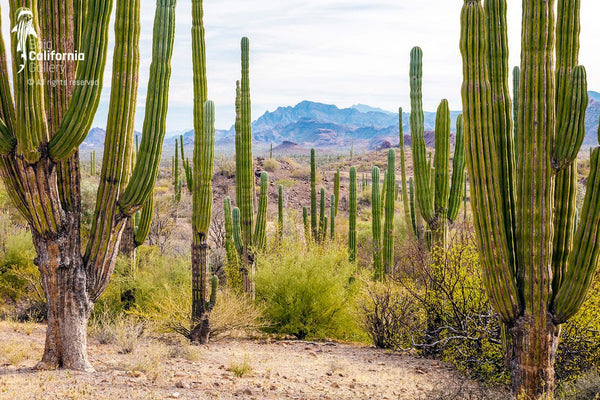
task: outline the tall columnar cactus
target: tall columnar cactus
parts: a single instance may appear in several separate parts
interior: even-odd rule
[[[80,225],[81,207],[79,146],[87,136],[99,103],[107,57],[108,35],[112,5],[112,0],[38,2],[30,1],[10,1],[10,15],[13,26],[22,26],[12,34],[13,45],[9,47],[12,60],[14,102],[11,92],[4,39],[0,38],[0,170],[8,195],[30,226],[47,303],[47,324],[45,348],[40,368],[92,369],[87,357],[86,330],[88,318],[94,303],[106,288],[115,265],[116,254],[126,219],[137,211],[150,195],[154,187],[164,134],[175,16],[175,0],[157,0],[153,53],[146,102],[146,112],[140,158],[130,179],[134,119],[139,72],[139,0],[117,0],[115,24],[113,69],[107,131],[95,212],[85,251],[81,249]],[[24,56],[41,52],[41,43],[51,43],[56,53],[85,53],[84,60],[67,59],[61,62]],[[97,84],[75,84],[82,82],[97,82]]]
[[[234,239],[234,229],[232,209],[231,201],[230,197],[225,197],[223,206],[224,216],[225,238],[224,246],[225,247],[227,263],[225,269],[228,286],[238,292],[242,292],[242,286],[241,277],[239,271],[239,260]]]
[[[348,245],[349,261],[353,263],[356,259],[357,237],[356,225],[357,203],[356,171],[356,167],[352,166],[349,174],[350,178],[349,191],[349,224]]]
[[[273,143],[271,143],[270,146],[269,158],[272,159],[273,157]]]
[[[304,227],[305,239],[308,242],[310,240],[311,236],[310,224],[307,207],[305,205],[302,210],[303,214],[303,223]]]
[[[335,223],[336,211],[334,205],[337,201],[335,195],[331,195],[330,206],[330,238],[333,240],[335,237]]]
[[[241,41],[241,83],[238,83],[236,93],[236,121],[235,125],[236,137],[235,141],[236,153],[236,195],[237,205],[240,210],[241,235],[243,240],[242,255],[243,264],[242,269],[243,284],[245,293],[253,293],[252,279],[255,267],[253,250],[254,242],[253,234],[254,210],[254,201],[255,193],[252,151],[251,112],[249,69],[249,40],[245,36]]]
[[[180,144],[180,153],[184,171],[186,183],[189,192],[192,193],[193,187],[193,169],[189,159],[185,157],[184,146],[184,140],[183,135],[180,135],[179,146]]]
[[[243,248],[243,243],[241,231],[241,222],[240,211],[238,207],[234,207],[232,211],[233,234],[234,244],[238,254],[242,254]]]
[[[382,256],[381,251],[381,197],[379,188],[380,178],[380,171],[378,167],[373,167],[372,172],[372,188],[371,197],[372,219],[372,236],[373,260],[374,276],[375,280],[382,280],[383,278]]]
[[[385,183],[387,179],[387,171],[384,171],[384,175],[383,180],[384,184],[382,185],[381,186],[381,192],[380,211],[380,215],[383,215],[384,208],[386,196],[387,195],[386,190],[387,192],[387,188],[385,184]]]
[[[418,216],[418,212],[416,208],[414,190],[414,182],[412,176],[409,180],[409,193],[410,215],[410,220],[414,231],[417,237],[419,237],[419,231],[417,223]]]
[[[311,214],[310,212],[311,230],[314,241],[318,239],[318,231],[317,208],[317,202],[316,179],[316,167],[315,150],[313,147],[311,150],[311,160],[310,158],[311,166],[311,173],[310,177],[311,191]]]
[[[553,1],[524,0],[523,8],[521,61],[516,128],[516,155],[512,150],[511,110],[508,89],[508,66],[506,0],[487,0],[483,7],[480,0],[465,0],[461,17],[461,51],[463,59],[463,103],[466,150],[471,192],[471,201],[484,274],[484,281],[494,307],[499,314],[507,336],[507,358],[511,368],[514,395],[532,399],[551,398],[554,385],[554,363],[561,324],[574,315],[584,300],[599,261],[600,219],[600,151],[597,147],[593,152],[586,194],[577,230],[573,230],[575,221],[576,172],[574,162],[583,140],[585,111],[588,101],[585,69],[578,65],[580,18],[580,0],[559,0],[556,14]]]
[[[260,190],[258,206],[258,211],[256,221],[253,241],[256,250],[262,250],[266,244],[266,225],[267,219],[268,197],[268,176],[267,172],[262,172],[260,179]]]
[[[90,157],[91,158],[90,163],[90,175],[95,177],[96,175],[96,152],[95,150],[91,152]]]
[[[518,127],[516,123],[518,119],[519,105],[519,95],[520,73],[520,69],[517,65],[513,69],[513,144],[515,157],[519,153],[518,148]]]
[[[424,116],[422,102],[422,50],[416,46],[411,52],[410,73],[411,101],[411,113],[410,117],[413,160],[415,175],[416,196],[421,214],[432,232],[434,244],[444,246],[446,233],[447,221],[452,222],[456,216],[461,203],[464,172],[464,148],[461,129],[457,133],[453,168],[452,189],[449,182],[450,136],[450,113],[447,100],[443,100],[437,110],[435,136],[435,151],[433,163],[434,173],[434,180],[426,161],[426,149],[424,137]]]
[[[319,213],[319,226],[318,241],[322,241],[325,237],[326,233],[325,220],[326,219],[325,212],[325,189],[321,188],[320,192]]]
[[[386,190],[388,194],[385,199],[384,225],[383,242],[383,263],[384,271],[387,275],[392,271],[394,264],[394,227],[395,205],[395,199],[393,195],[396,183],[395,170],[395,149],[388,149],[388,167],[386,177],[384,184],[387,188]]]
[[[278,187],[278,239],[281,240],[283,239],[284,221],[284,217],[283,196],[283,186],[281,183]]]
[[[334,209],[334,213],[337,217],[337,214],[339,207],[340,185],[340,180],[341,178],[340,169],[338,168],[334,176],[334,192],[335,200]]]

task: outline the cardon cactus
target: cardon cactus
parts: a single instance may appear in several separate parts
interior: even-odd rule
[[[284,219],[283,190],[283,185],[281,184],[279,185],[278,186],[278,239],[281,240],[283,239],[284,223]]]
[[[373,167],[372,172],[372,187],[371,198],[372,220],[372,235],[373,257],[374,280],[383,280],[383,273],[381,249],[381,196],[379,188],[380,178],[380,171],[378,167]]]
[[[335,203],[337,203],[337,199],[336,199],[335,195],[331,195],[330,206],[330,238],[333,240],[335,236],[335,224],[336,210],[334,206]]]
[[[313,147],[311,150],[311,160],[310,158],[311,166],[311,173],[310,177],[311,191],[311,207],[310,214],[311,230],[314,240],[317,241],[318,239],[318,231],[317,208],[317,202],[316,179],[316,167],[315,150]]]
[[[180,147],[180,153],[184,171],[186,184],[189,192],[192,193],[193,187],[193,178],[192,171],[193,169],[189,159],[185,157],[184,144],[184,140],[183,135],[180,135],[179,143]]]
[[[512,375],[512,386],[515,397],[533,399],[551,398],[554,387],[554,363],[561,324],[574,315],[582,304],[595,274],[600,253],[600,149],[593,151],[585,198],[578,225],[575,231],[576,158],[585,132],[585,112],[588,100],[585,68],[578,66],[580,19],[580,0],[559,0],[555,11],[554,1],[523,0],[522,43],[515,140],[517,152],[513,152],[512,111],[508,87],[508,49],[506,11],[506,0],[487,0],[483,6],[480,0],[465,0],[461,17],[461,48],[464,78],[462,91],[467,162],[470,180],[471,200],[485,283],[493,306],[500,316],[505,331],[507,355]]]
[[[262,172],[260,179],[260,190],[258,206],[258,210],[255,227],[254,236],[254,245],[257,251],[263,249],[266,244],[266,225],[267,219],[268,197],[268,176],[267,172]]]
[[[353,263],[356,259],[357,232],[356,229],[357,200],[356,173],[356,169],[353,165],[350,169],[349,202],[349,224],[348,245],[349,261]]]
[[[337,214],[339,206],[340,186],[340,177],[341,179],[340,169],[338,168],[334,176],[334,194],[335,198],[334,211],[335,216],[337,216]]]
[[[10,1],[11,24],[24,28],[13,34],[13,44],[8,49],[12,57],[13,102],[4,39],[0,39],[0,172],[8,195],[29,225],[37,255],[35,261],[39,268],[48,311],[46,317],[47,325],[44,355],[38,367],[46,369],[62,368],[92,370],[87,357],[86,324],[94,303],[106,288],[114,268],[121,235],[127,219],[138,211],[150,195],[155,183],[164,134],[175,23],[175,0],[157,0],[154,27],[152,63],[150,69],[142,142],[138,161],[132,174],[133,121],[135,116],[139,71],[140,0],[116,1],[114,45],[111,90],[101,174],[92,226],[83,252],[80,231],[81,205],[79,146],[88,134],[101,97],[106,61],[112,5],[112,0],[62,1]],[[42,44],[51,43],[57,54],[78,52],[85,55],[85,59],[47,60],[24,56],[32,53],[41,54]]]
[[[437,110],[435,133],[435,151],[433,163],[434,172],[428,167],[426,159],[426,147],[424,137],[424,116],[422,102],[422,50],[418,47],[414,47],[411,52],[410,72],[411,106],[410,125],[415,176],[416,196],[421,214],[432,232],[434,244],[444,247],[447,225],[447,221],[453,222],[452,217],[456,218],[461,203],[464,172],[464,155],[462,131],[457,132],[451,188],[449,178],[450,142],[450,113],[447,100],[443,100]]]
[[[308,242],[311,238],[310,222],[309,220],[308,211],[306,206],[304,206],[302,211],[303,213],[303,221],[305,236],[305,240]]]
[[[325,189],[321,188],[320,192],[319,213],[319,226],[318,241],[322,241],[325,237],[326,233],[325,220],[326,219],[325,212]]]
[[[409,193],[410,215],[410,219],[413,229],[413,230],[417,236],[418,238],[419,236],[418,226],[417,223],[418,213],[416,209],[416,207],[414,195],[414,181],[412,177],[409,180]]]
[[[230,287],[237,291],[241,291],[241,280],[239,274],[239,259],[234,240],[233,227],[233,219],[231,201],[230,197],[226,197],[223,204],[225,235],[225,241],[224,243],[226,254],[227,263],[225,268],[226,272],[227,281]]]
[[[394,265],[394,227],[395,205],[395,199],[393,195],[396,186],[395,167],[395,149],[388,149],[388,167],[384,184],[386,187],[387,196],[385,197],[384,218],[383,247],[383,269],[385,274],[389,274],[392,270]]]

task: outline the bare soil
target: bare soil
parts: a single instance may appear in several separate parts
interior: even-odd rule
[[[33,367],[41,356],[45,329],[44,325],[30,325],[2,322],[0,326],[0,344],[2,363],[0,367],[0,399],[267,399],[486,399],[501,398],[499,394],[461,376],[445,363],[404,354],[347,344],[256,340],[232,340],[217,342],[201,348],[170,343],[166,340],[142,338],[134,353],[121,354],[115,344],[99,344],[97,340],[90,338],[89,349],[90,359],[96,370],[95,374],[70,371],[36,371]]]

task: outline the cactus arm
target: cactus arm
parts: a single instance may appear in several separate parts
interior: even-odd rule
[[[411,219],[410,215],[411,210],[409,202],[406,174],[405,149],[404,139],[403,122],[403,109],[399,107],[399,138],[400,156],[401,178],[402,202],[403,202],[405,221],[407,225]]]
[[[372,187],[371,198],[372,220],[372,236],[373,258],[374,280],[383,280],[382,256],[381,251],[381,196],[379,188],[380,180],[380,171],[378,167],[373,167],[372,172]]]
[[[564,94],[568,97],[559,103],[564,103],[570,114],[564,115],[556,135],[553,148],[553,165],[555,169],[560,170],[569,166],[576,158],[585,137],[585,117],[589,99],[587,89],[586,72],[584,66],[577,66],[573,70],[569,86]]]
[[[561,323],[566,321],[575,314],[583,303],[588,290],[592,282],[600,260],[600,147],[593,150],[586,194],[574,241],[575,245],[568,257],[567,268],[560,286],[553,300],[553,306],[556,322]]]
[[[396,166],[395,161],[395,149],[388,149],[388,158],[387,179],[384,183],[387,187],[387,194],[385,201],[385,205],[383,241],[383,256],[384,272],[387,274],[391,273],[394,265],[394,226],[395,204],[395,198],[393,194],[395,189],[395,184],[396,180],[395,171]]]
[[[49,143],[49,154],[54,161],[65,160],[75,153],[78,147],[86,138],[94,118],[101,97],[103,80],[109,37],[108,32],[113,0],[90,0],[87,4],[86,17],[75,21],[82,29],[82,36],[86,40],[77,40],[77,50],[85,56],[84,60],[77,63],[77,70],[75,79],[80,82],[94,82],[94,84],[76,85],[73,90],[73,94],[58,130]],[[78,2],[79,14],[83,14],[83,2]]]
[[[212,186],[214,160],[215,130],[214,126],[215,120],[215,107],[213,101],[206,101],[203,113],[204,119],[202,135],[196,135],[194,157],[194,187],[193,194],[194,198],[193,215],[192,223],[194,232],[207,235],[212,216],[212,203],[213,199]]]
[[[185,156],[184,149],[184,144],[183,135],[180,135],[179,144],[180,142],[180,153],[183,165],[186,180],[186,184],[188,188],[188,191],[191,193],[193,189],[193,178],[192,169],[190,165],[189,158],[188,160]]]
[[[152,192],[151,194],[144,203],[141,212],[135,233],[134,239],[134,243],[136,247],[141,246],[146,240],[150,232],[151,226],[152,218],[154,214],[154,195]],[[135,214],[137,217],[138,213]]]
[[[464,193],[465,173],[464,133],[463,126],[463,119],[462,114],[458,116],[456,125],[457,127],[456,140],[453,163],[452,183],[450,190],[448,214],[448,218],[451,222],[455,221],[458,215]]]
[[[266,223],[267,219],[268,197],[268,176],[267,172],[262,172],[260,179],[260,192],[258,206],[258,210],[255,227],[254,237],[254,245],[258,250],[263,249],[266,244]]]
[[[350,169],[349,201],[349,232],[348,236],[349,252],[349,261],[353,263],[356,259],[356,242],[357,238],[356,225],[357,200],[356,183],[356,169],[353,165]]]
[[[132,215],[143,204],[154,188],[162,153],[162,146],[166,131],[166,121],[168,106],[168,96],[171,73],[171,64],[175,31],[175,8],[176,0],[158,0],[157,5],[154,29],[153,52],[145,108],[145,115],[140,146],[135,166],[127,187],[119,200],[121,211],[127,215]]]
[[[450,185],[449,180],[450,140],[450,131],[451,127],[450,112],[448,102],[445,98],[441,102],[437,110],[436,116],[435,135],[435,150],[433,164],[435,171],[435,178],[430,187],[432,191],[435,187],[434,204],[434,213],[438,218],[440,225],[445,223],[448,212],[448,204]]]
[[[428,223],[433,220],[433,205],[431,202],[431,189],[429,183],[430,175],[430,171],[427,167],[426,154],[426,147],[424,137],[424,116],[422,98],[422,50],[418,47],[414,47],[411,52],[410,71],[410,88],[411,110],[410,119],[413,160],[414,176],[416,191],[416,196],[421,214]]]
[[[243,243],[241,234],[240,221],[240,211],[238,207],[235,207],[232,211],[233,234],[234,244],[238,254],[242,255],[243,249]]]
[[[474,221],[483,269],[484,282],[488,290],[492,303],[503,321],[512,321],[520,312],[520,297],[517,289],[516,274],[513,268],[511,251],[505,231],[506,227],[503,205],[503,188],[495,181],[485,177],[495,177],[500,167],[495,138],[491,130],[492,119],[491,98],[491,89],[485,53],[486,46],[485,15],[480,1],[468,1],[464,3],[461,15],[462,26],[461,39],[461,50],[463,61],[463,84],[462,89],[465,150],[471,190],[471,205],[473,209]]]
[[[47,143],[49,136],[48,123],[46,119],[44,88],[42,72],[42,64],[37,60],[28,60],[23,70],[19,72],[21,63],[21,57],[17,50],[17,46],[13,44],[13,77],[15,97],[15,108],[21,112],[16,114],[14,132],[17,143],[16,148],[16,154],[22,156],[25,161],[32,164],[36,163],[41,157],[40,146]],[[15,10],[15,14],[11,19],[16,26],[16,16],[25,13],[31,13],[34,27],[37,33],[39,31],[38,26],[37,11],[23,7]],[[39,38],[31,35],[25,41],[25,48],[21,50],[27,53],[37,52],[40,46]]]
[[[316,241],[318,232],[317,207],[317,203],[316,180],[316,170],[315,149],[311,147],[311,173],[310,177],[311,187],[311,229],[313,237]]]

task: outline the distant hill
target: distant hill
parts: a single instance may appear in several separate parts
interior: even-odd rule
[[[254,146],[259,149],[264,149],[273,144],[275,152],[279,149],[288,153],[314,147],[329,151],[347,151],[353,144],[355,151],[372,150],[392,145],[398,146],[398,114],[359,103],[349,108],[339,108],[333,105],[307,101],[303,101],[294,106],[280,107],[271,112],[266,112],[252,124]],[[600,115],[600,93],[589,91],[590,99],[586,117],[586,135],[583,146],[597,145],[598,120]],[[233,127],[228,130],[216,130],[216,147],[222,151],[233,151],[235,140],[235,132]],[[105,131],[99,128],[93,128],[82,146],[82,150],[103,148]],[[425,122],[426,140],[429,145],[433,145],[433,133],[435,125],[435,112],[425,112]],[[403,113],[402,119],[406,145],[410,145],[409,113]],[[194,130],[183,133],[184,144],[190,155],[193,144]],[[165,154],[172,154],[176,136],[170,136],[165,141]],[[452,131],[455,132],[455,124],[459,111],[451,111]]]

